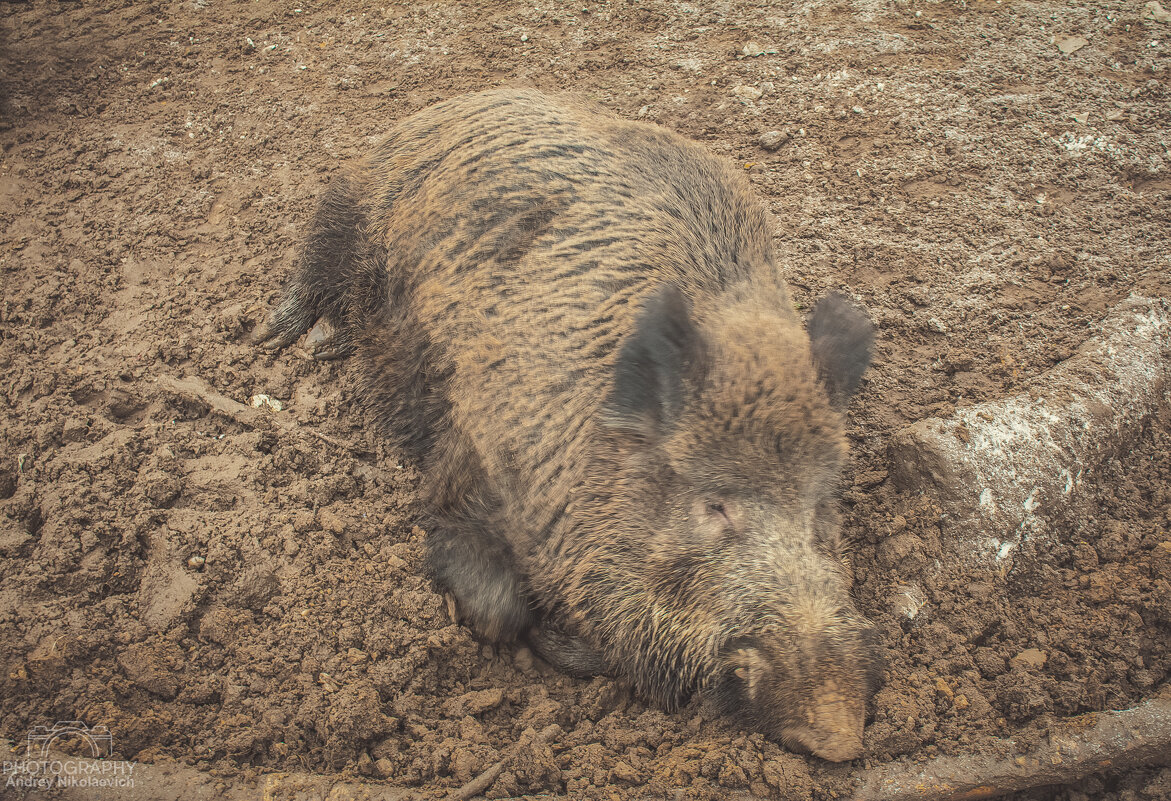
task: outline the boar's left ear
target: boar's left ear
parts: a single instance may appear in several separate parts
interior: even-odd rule
[[[845,406],[856,390],[862,375],[870,363],[875,330],[867,317],[840,293],[832,292],[819,301],[808,321],[808,331],[814,363],[834,405]]]
[[[701,370],[703,346],[700,334],[692,321],[688,301],[677,287],[665,285],[649,298],[639,316],[634,331],[622,345],[615,371],[612,388],[605,404],[603,421],[610,429],[648,440],[663,434],[682,411],[689,386],[694,386]]]

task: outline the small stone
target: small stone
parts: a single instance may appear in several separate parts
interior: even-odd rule
[[[744,101],[752,101],[760,99],[764,93],[758,88],[746,85],[738,85],[732,90],[734,95]]]
[[[352,664],[358,664],[364,662],[368,659],[368,654],[360,649],[352,647],[347,650],[346,659]]]
[[[1074,36],[1061,39],[1056,42],[1056,45],[1063,54],[1071,54],[1089,44],[1088,40],[1079,36]]]
[[[265,407],[275,412],[279,412],[283,410],[283,405],[281,401],[273,398],[266,394],[258,394],[251,397],[250,404],[253,408],[260,408]]]
[[[394,766],[390,759],[383,757],[374,761],[374,770],[380,777],[385,778],[391,777],[394,771]]]
[[[1031,649],[1022,651],[1010,659],[1010,664],[1013,668],[1026,670],[1031,669],[1039,669],[1044,666],[1048,658],[1046,654],[1038,649]]]
[[[791,138],[791,134],[786,131],[774,130],[762,134],[757,141],[760,147],[767,151],[776,151]]]
[[[767,48],[754,41],[750,41],[745,44],[741,50],[741,55],[745,57],[756,57],[768,54],[776,54],[778,50],[771,48]]]
[[[195,570],[202,570],[206,563],[206,559],[204,556],[196,555],[189,558],[187,562],[188,567]]]

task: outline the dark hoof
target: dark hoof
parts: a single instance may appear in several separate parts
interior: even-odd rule
[[[293,332],[285,331],[275,325],[271,318],[257,325],[250,337],[250,343],[255,346],[259,346],[271,351],[281,350],[296,341],[299,335]]]
[[[608,675],[610,671],[609,666],[601,654],[582,638],[567,634],[554,625],[546,621],[530,628],[526,636],[526,640],[533,651],[556,669],[572,677],[584,679],[600,675]]]
[[[318,321],[309,332],[304,344],[305,349],[313,359],[321,361],[332,360],[346,357],[352,353],[354,347],[342,337],[327,323],[323,321]]]

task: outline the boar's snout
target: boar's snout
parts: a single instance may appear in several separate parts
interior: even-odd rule
[[[780,741],[799,750],[805,750],[823,759],[836,762],[847,761],[860,757],[863,751],[862,737],[865,715],[864,702],[859,699],[848,699],[841,696],[839,691],[831,685],[819,688],[815,696],[809,716],[811,725],[785,728],[780,733]]]
[[[792,750],[806,752],[830,761],[849,761],[863,754],[863,731],[868,700],[881,682],[882,658],[874,628],[858,618],[817,630],[769,629],[751,637],[739,638],[729,645],[724,655],[725,672],[715,691],[716,704]]]

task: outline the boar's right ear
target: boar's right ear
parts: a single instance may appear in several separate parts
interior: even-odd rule
[[[874,329],[867,317],[840,293],[831,292],[818,302],[808,322],[808,331],[814,363],[834,405],[846,406],[855,391],[863,373],[869,365],[874,338]]]
[[[637,320],[635,329],[622,346],[615,369],[613,384],[603,410],[603,422],[609,429],[649,440],[664,433],[683,409],[688,385],[697,381],[702,361],[702,339],[691,318],[688,301],[677,287],[665,285],[649,298]]]

